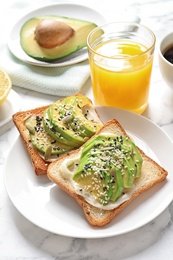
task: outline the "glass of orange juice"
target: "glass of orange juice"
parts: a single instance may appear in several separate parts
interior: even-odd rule
[[[90,67],[92,88],[94,96],[94,100],[96,105],[110,106],[127,110],[140,114],[147,108],[148,102],[149,90],[155,44],[155,35],[150,29],[140,24],[123,22],[114,22],[96,28],[88,35],[87,42]]]

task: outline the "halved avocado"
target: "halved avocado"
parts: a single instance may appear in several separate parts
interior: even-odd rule
[[[41,17],[35,17],[25,22],[21,29],[20,34],[20,43],[23,50],[30,56],[35,59],[43,61],[51,61],[64,57],[77,51],[86,46],[86,40],[88,35],[97,25],[93,23],[87,21],[76,19],[66,17],[56,16],[45,16]],[[70,26],[74,31],[73,35],[62,44],[58,46],[51,48],[46,48],[39,45],[35,38],[35,30],[37,26],[41,21],[46,20],[46,19],[58,21],[62,22]]]

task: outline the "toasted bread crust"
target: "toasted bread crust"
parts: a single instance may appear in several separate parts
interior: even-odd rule
[[[50,162],[46,162],[39,154],[38,150],[31,144],[30,139],[29,132],[26,128],[25,123],[26,118],[30,116],[37,115],[43,115],[43,112],[50,106],[48,105],[46,106],[38,107],[30,110],[18,112],[12,116],[13,121],[19,132],[25,146],[31,159],[36,176],[37,175],[46,175],[47,173],[47,169]],[[75,94],[77,95],[72,95],[75,96],[84,96],[80,94]],[[91,104],[92,104],[92,101],[88,98]],[[64,99],[65,98],[61,98],[60,101]],[[100,118],[98,114],[97,113],[98,118]]]
[[[57,184],[61,188],[71,196],[76,199],[76,200],[82,208],[87,219],[89,223],[93,226],[99,227],[107,225],[107,224],[138,196],[160,182],[164,181],[167,175],[167,171],[146,155],[142,150],[138,148],[141,154],[143,159],[142,172],[141,177],[137,180],[135,182],[133,193],[131,197],[126,201],[120,205],[116,208],[111,210],[107,210],[99,209],[89,204],[82,196],[78,195],[70,184],[68,180],[64,179],[58,170],[61,164],[66,158],[70,157],[75,157],[79,153],[83,146],[76,150],[71,152],[67,155],[62,156],[59,160],[55,161],[48,166],[47,176],[51,180]],[[123,135],[128,136],[124,129],[117,120],[113,119],[108,122],[100,129],[96,135],[102,132],[114,133],[118,135]]]
[[[36,148],[35,149],[31,143],[30,144],[30,139],[29,132],[26,128],[25,123],[25,119],[30,116],[34,115],[43,114],[43,113],[48,106],[44,106],[30,110],[21,112],[17,112],[17,113],[13,115],[13,121],[17,128],[22,138],[22,140],[30,156],[33,166],[34,170],[37,175],[45,175],[47,172],[47,168],[49,164],[41,157],[40,156]]]

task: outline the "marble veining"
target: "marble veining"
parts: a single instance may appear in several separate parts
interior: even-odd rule
[[[51,233],[36,226],[20,214],[11,202],[5,189],[3,182],[3,168],[5,160],[12,145],[19,134],[11,122],[0,128],[0,230],[0,260],[65,260],[116,260],[124,259],[133,260],[153,260],[155,259],[160,260],[164,259],[171,260],[173,256],[173,249],[172,245],[173,237],[173,202],[157,217],[149,223],[136,230],[130,232],[126,234],[108,238],[94,239],[82,239],[59,236]],[[87,5],[103,13],[108,21],[116,20],[122,17],[137,15],[141,18],[141,22],[151,28],[155,33],[157,38],[154,63],[152,76],[149,106],[143,115],[158,125],[167,133],[171,140],[173,140],[173,93],[162,79],[158,66],[157,55],[158,45],[160,40],[163,35],[172,30],[173,26],[173,0],[168,0],[164,1],[158,0],[120,0],[99,0],[91,1],[77,0],[75,1],[68,1]],[[6,20],[10,17],[14,21],[25,12],[29,8],[43,5],[42,0],[6,0],[1,3],[0,14]],[[22,108],[23,110],[52,102],[60,97],[43,95],[24,89],[13,86],[15,91],[18,92],[22,99]],[[92,93],[90,87],[90,80],[88,80],[83,87],[82,92],[92,98]],[[1,27],[1,36],[5,34],[9,24],[5,27]],[[43,4],[56,3],[59,1],[53,0],[46,0]],[[7,40],[3,37],[1,37],[0,44]]]

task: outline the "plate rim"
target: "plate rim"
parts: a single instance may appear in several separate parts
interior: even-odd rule
[[[76,61],[72,59],[71,62],[66,61],[61,63],[50,63],[42,61],[36,60],[25,53],[19,45],[19,47],[24,56],[23,60],[14,50],[14,47],[12,43],[11,36],[13,32],[15,27],[19,25],[22,20],[26,20],[31,19],[29,18],[25,18],[28,16],[35,12],[39,12],[47,8],[54,8],[58,6],[75,6],[80,8],[84,8],[89,11],[95,12],[98,16],[101,16],[99,18],[103,19],[104,23],[106,22],[106,19],[101,12],[100,12],[95,9],[85,5],[71,2],[57,2],[59,3],[46,4],[42,6],[39,6],[35,8],[31,8],[30,10],[26,11],[24,15],[21,16],[15,24],[13,24],[8,37],[7,44],[9,49],[13,55],[24,63],[36,66],[45,67],[62,67],[70,65],[73,65],[83,61],[87,60],[88,57],[87,52],[81,56],[80,60]],[[17,39],[18,37],[19,44],[20,42],[20,38],[18,35]]]
[[[2,127],[12,120],[12,114],[16,113],[16,112],[20,111],[22,103],[21,105],[21,98],[17,92],[12,89],[11,89],[8,95],[6,100],[0,105],[2,106],[6,103],[4,102],[9,102],[11,105],[16,104],[15,107],[14,111],[10,114],[9,114],[8,118],[7,118],[2,121],[0,121],[0,127]],[[13,98],[13,102],[12,102],[9,100],[13,97],[11,96],[15,96],[15,101]],[[17,98],[17,103],[16,101]]]
[[[142,224],[137,225],[132,227],[128,230],[124,232],[118,232],[120,233],[112,232],[109,233],[104,235],[104,229],[101,228],[102,231],[103,229],[103,233],[101,232],[100,231],[97,235],[96,229],[92,229],[86,232],[85,233],[84,231],[85,235],[73,235],[68,233],[68,231],[66,232],[54,232],[54,231],[42,226],[43,225],[39,225],[38,221],[33,221],[30,219],[28,219],[26,215],[22,213],[20,209],[14,203],[13,198],[10,196],[6,181],[6,171],[5,171],[9,156],[10,156],[10,152],[19,140],[21,141],[20,136],[20,134],[16,139],[11,148],[9,152],[4,165],[3,174],[5,186],[7,192],[11,201],[18,211],[27,219],[32,223],[43,229],[55,234],[60,235],[67,236],[65,237],[84,238],[103,238],[116,236],[125,234],[126,233],[130,232],[139,228],[145,225],[151,221],[163,212],[169,205],[173,198],[173,192],[169,194],[168,198],[166,201],[166,205],[163,206],[156,209],[157,214],[152,213],[150,218]],[[160,130],[160,132],[163,136],[164,140],[166,137],[167,139],[170,143],[171,148],[173,149],[173,143],[171,139],[167,133],[161,128],[156,124],[154,123],[149,119],[141,115],[137,115],[128,111],[126,111],[119,109],[113,109],[117,111],[117,113],[124,114],[130,114],[132,117],[139,118],[144,121],[147,120],[147,122],[155,127]],[[98,106],[102,108],[106,107]]]

